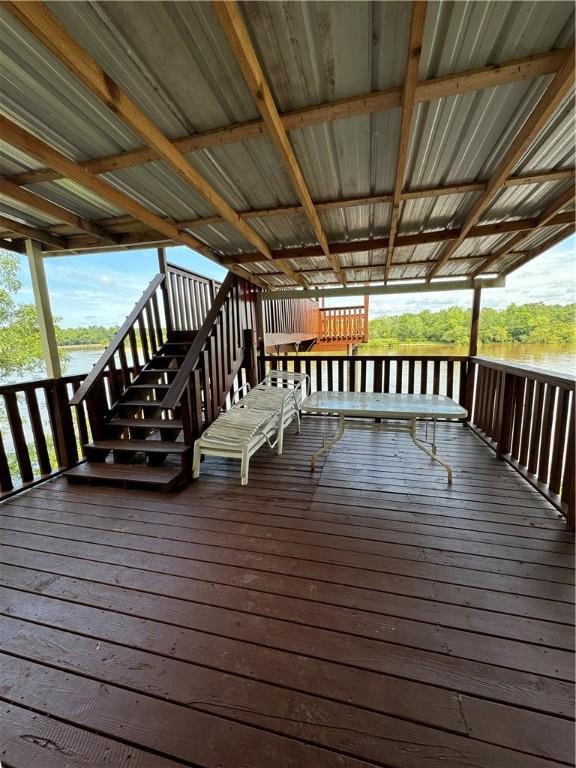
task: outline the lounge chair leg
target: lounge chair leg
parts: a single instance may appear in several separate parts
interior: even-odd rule
[[[200,475],[201,450],[200,446],[197,442],[194,447],[193,456],[193,464],[192,471],[193,469],[192,475],[194,479],[198,479]]]
[[[248,484],[249,459],[247,449],[242,450],[241,469],[241,485],[244,486]]]

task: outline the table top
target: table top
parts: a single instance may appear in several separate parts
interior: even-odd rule
[[[302,404],[302,410],[313,413],[330,413],[343,415],[382,418],[463,418],[467,417],[467,411],[452,399],[446,396],[427,394],[392,394],[370,393],[340,392],[314,392]]]

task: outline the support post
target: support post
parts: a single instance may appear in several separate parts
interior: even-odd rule
[[[259,380],[258,361],[256,335],[253,329],[244,329],[244,366],[246,369],[247,382],[253,387],[257,385]]]
[[[164,315],[166,326],[166,338],[170,339],[172,328],[172,323],[170,301],[170,295],[168,283],[169,277],[167,270],[166,248],[160,247],[157,250],[158,263],[159,267],[159,272],[164,275],[164,280],[161,287],[164,310]]]
[[[165,248],[161,247],[157,248],[157,253],[159,268],[159,272],[162,274],[166,274],[167,270],[167,264],[166,253]]]
[[[52,313],[51,309],[42,251],[39,243],[29,239],[26,243],[26,247],[36,309],[38,316],[41,342],[48,378],[56,379],[62,377],[61,368]]]
[[[264,379],[265,369],[264,357],[266,353],[265,338],[265,327],[262,292],[258,291],[256,294],[256,341],[258,357],[257,359],[259,368],[257,372],[258,380]]]
[[[364,295],[364,323],[363,342],[367,344],[369,337],[369,325],[368,321],[369,307],[369,295]]]
[[[473,357],[477,355],[478,337],[481,300],[481,286],[479,285],[473,289],[473,298],[469,346],[469,356]]]

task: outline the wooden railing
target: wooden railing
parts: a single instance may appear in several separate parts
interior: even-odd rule
[[[570,525],[574,527],[574,470],[575,377],[474,356],[471,360],[470,379],[468,389],[468,405],[471,423],[493,448],[554,504],[567,518]]]
[[[319,341],[359,341],[366,342],[368,338],[368,318],[363,306],[352,306],[350,307],[328,308],[320,309]]]
[[[85,409],[79,408],[74,414],[67,401],[82,383],[84,373],[55,379],[45,379],[0,386],[0,498],[31,486],[73,465],[82,457],[82,445],[88,441],[89,433]]]
[[[166,319],[167,327],[171,330],[183,331],[192,330],[198,330],[202,325],[217,293],[221,286],[219,282],[204,277],[184,268],[168,263],[166,267],[165,302],[169,310]]]
[[[72,406],[86,405],[93,436],[97,439],[101,436],[104,416],[118,399],[123,391],[157,351],[166,339],[165,322],[163,327],[162,318],[166,318],[163,290],[165,279],[164,274],[158,274],[153,279],[104,352],[70,400]]]
[[[266,348],[271,348],[289,344],[295,344],[316,339],[319,333],[320,313],[318,302],[312,299],[283,299],[263,302],[263,328],[265,335],[265,342]]]
[[[257,369],[255,335],[256,315],[256,290],[254,286],[229,273],[219,291],[204,322],[180,367],[160,407],[167,409],[180,407],[184,426],[184,439],[189,444],[205,430],[219,414],[236,383],[242,367],[246,366],[245,376],[254,384]]]
[[[468,358],[464,356],[337,356],[330,355],[280,356],[267,355],[265,359],[266,370],[273,368],[307,373],[310,377],[312,391],[355,391],[391,393],[439,394],[446,395],[464,405],[466,397]]]

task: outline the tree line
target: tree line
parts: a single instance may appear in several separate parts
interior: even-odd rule
[[[60,346],[96,345],[107,346],[109,342],[118,330],[117,326],[109,326],[92,325],[84,327],[68,328],[57,327],[57,341]]]
[[[487,308],[481,309],[479,327],[479,342],[484,343],[533,343],[544,344],[576,342],[576,303],[565,305],[549,305],[542,303],[530,303],[521,305],[512,304],[501,310]],[[425,310],[420,312],[378,317],[369,322],[369,341],[387,343],[431,343],[466,344],[469,338],[471,318],[471,310],[458,307],[453,307],[438,311]]]

